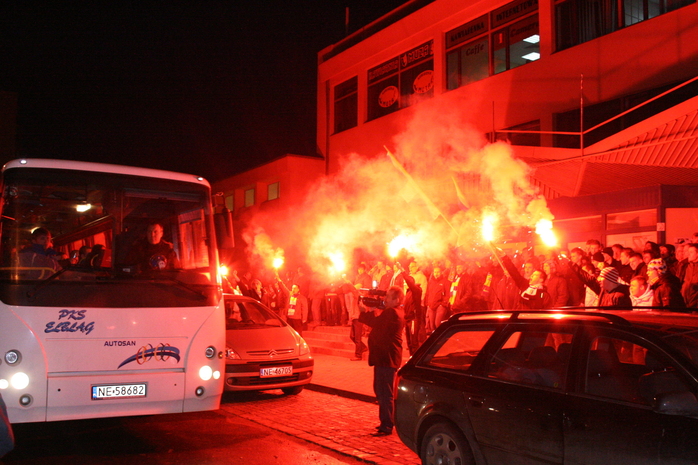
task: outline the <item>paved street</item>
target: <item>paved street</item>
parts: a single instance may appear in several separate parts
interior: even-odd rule
[[[222,409],[229,413],[312,442],[344,454],[351,455],[368,462],[384,465],[420,464],[418,457],[401,442],[395,432],[389,437],[371,437],[378,422],[378,409],[372,389],[373,371],[366,361],[351,361],[347,358],[314,353],[315,369],[312,385],[297,396],[283,396],[280,391],[270,391],[259,393],[239,393],[223,395]]]
[[[378,409],[377,404],[306,389],[298,396],[285,396],[276,391],[253,393],[225,394],[221,408],[226,412],[308,441],[338,452],[358,458],[370,463],[385,465],[416,465],[420,463],[417,455],[404,446],[395,433],[385,437],[371,437],[378,422]]]

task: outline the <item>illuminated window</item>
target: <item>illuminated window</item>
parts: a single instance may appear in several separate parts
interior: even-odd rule
[[[255,203],[255,189],[254,188],[245,190],[244,201],[244,206],[247,207],[253,206]]]
[[[269,184],[267,187],[267,200],[273,200],[279,198],[279,182],[274,182],[276,183]]]
[[[234,212],[234,195],[230,195],[225,197],[225,205],[228,210],[232,212],[233,210]]]
[[[357,126],[358,102],[358,77],[354,77],[334,87],[334,132],[337,133]]]
[[[429,98],[433,96],[433,41],[429,41],[381,64],[369,70],[367,74],[368,84],[367,99],[367,120],[372,120],[406,107],[411,105],[424,98]]]

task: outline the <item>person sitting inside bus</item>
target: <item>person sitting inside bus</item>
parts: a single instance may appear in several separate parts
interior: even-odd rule
[[[158,270],[171,270],[180,268],[179,261],[171,243],[163,240],[163,226],[159,223],[155,222],[148,225],[145,238],[137,242],[131,250],[127,259],[127,264],[138,265],[139,271]]]
[[[47,275],[62,269],[58,262],[62,254],[51,247],[52,243],[51,233],[45,228],[41,227],[35,229],[32,233],[31,244],[19,252],[19,263],[21,267],[32,268],[37,268],[26,277],[30,279],[39,279],[48,277]]]

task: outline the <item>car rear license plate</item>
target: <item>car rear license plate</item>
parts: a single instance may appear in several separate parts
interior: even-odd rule
[[[260,368],[260,377],[272,377],[290,375],[294,372],[291,366],[281,366],[283,367],[278,367]]]
[[[146,397],[147,387],[145,383],[139,383],[135,384],[123,384],[101,385],[92,385],[92,399],[104,399],[123,398]]]

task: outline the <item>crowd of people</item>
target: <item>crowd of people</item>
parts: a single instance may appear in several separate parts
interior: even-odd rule
[[[282,279],[278,273],[267,283],[247,272],[240,277],[234,272],[231,282],[238,292],[260,300],[299,330],[320,325],[351,327],[350,334],[356,345],[355,359],[360,360],[366,348],[361,339],[364,330],[358,320],[362,305],[359,297],[366,294],[366,289],[386,291],[394,285],[404,290],[401,310],[404,314],[406,341],[411,351],[415,350],[432,331],[452,313],[502,309],[540,309],[560,307],[658,309],[690,312],[698,309],[698,233],[681,244],[659,244],[648,241],[641,251],[618,244],[604,246],[599,240],[589,239],[584,247],[575,247],[570,250],[552,249],[543,255],[535,255],[532,247],[511,255],[497,249],[492,256],[481,260],[452,261],[447,259],[428,262],[407,258],[390,261],[360,262],[353,273],[347,273],[331,283],[321,282],[300,266]]]

